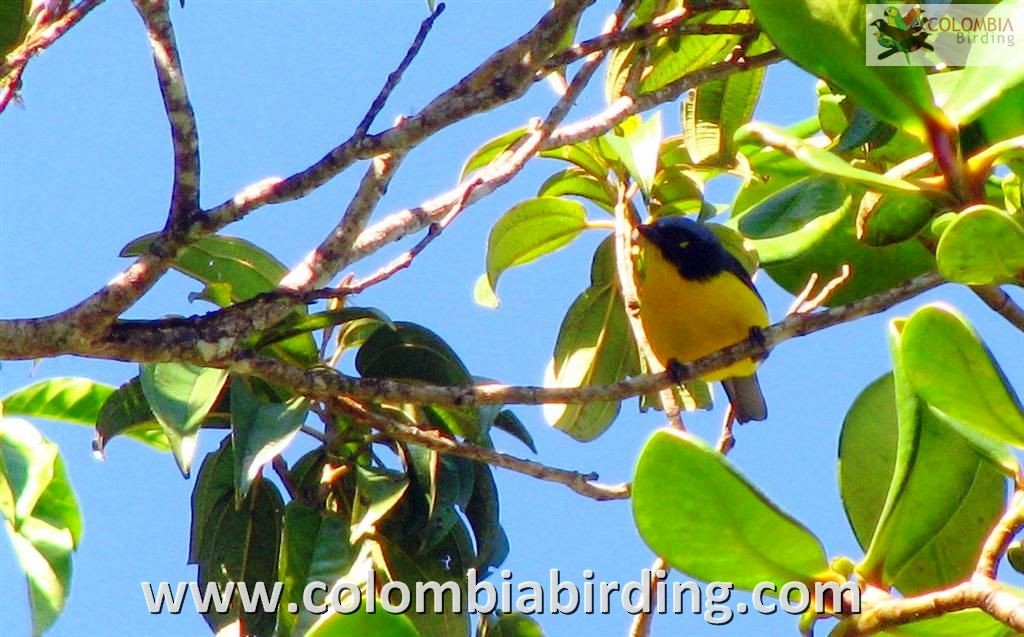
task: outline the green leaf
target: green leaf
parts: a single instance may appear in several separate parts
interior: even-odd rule
[[[499,276],[509,268],[529,263],[569,244],[587,228],[586,213],[583,205],[578,202],[556,197],[541,197],[525,200],[514,206],[502,216],[492,228],[488,240],[486,263],[487,280],[492,291],[496,289]]]
[[[303,423],[308,413],[308,399],[297,397],[285,403],[266,403],[259,401],[241,377],[236,376],[232,381],[230,389],[231,403],[231,425],[235,464],[234,469],[236,493],[236,504],[240,505],[248,493],[250,487],[265,464],[285,450]]]
[[[32,24],[31,14],[32,0],[23,0],[19,2],[15,1],[0,2],[0,60],[23,42]]]
[[[379,610],[373,613],[367,612],[364,604],[360,609],[350,614],[341,614],[333,613],[329,614],[315,625],[304,637],[350,637],[354,635],[371,635],[375,637],[420,637],[421,634],[406,615],[393,614]]]
[[[875,193],[869,193],[865,198],[858,215],[858,232],[868,245],[881,246],[896,243],[910,239],[927,226],[933,215],[934,206],[932,201],[922,195],[907,195],[890,193],[880,197]],[[864,204],[868,202],[869,198],[875,204],[866,208]]]
[[[377,323],[391,324],[385,314],[374,308],[347,307],[340,309],[323,311],[311,314],[294,314],[260,334],[254,348],[259,349],[290,338],[344,324],[367,320]]]
[[[762,87],[765,67],[732,74],[723,79],[714,80],[698,85],[683,104],[683,127],[687,148],[694,163],[726,166],[732,162],[736,153],[733,137],[737,129],[748,122],[752,116]],[[748,51],[749,54],[756,54],[764,51]]]
[[[611,55],[606,80],[606,98],[609,103],[622,96],[625,85],[634,65],[643,63],[637,94],[641,94],[656,90],[692,72],[722,61],[740,41],[741,36],[734,34],[718,34],[695,37],[677,36],[661,37],[652,43],[632,43],[615,50]],[[686,22],[691,25],[704,24],[723,25],[752,23],[752,16],[750,11],[723,10],[700,12]],[[629,25],[635,26],[647,21],[643,16],[649,12],[638,10]]]
[[[920,187],[910,182],[867,170],[855,167],[839,156],[790,134],[782,129],[768,124],[754,122],[743,126],[736,133],[735,140],[738,145],[765,145],[774,148],[799,161],[812,171],[837,178],[841,180],[866,186],[880,191],[917,194],[922,192]]]
[[[283,585],[278,617],[279,633],[284,637],[304,635],[307,628],[315,623],[318,617],[302,607],[302,597],[305,587],[311,582],[321,582],[331,586],[349,572],[355,563],[356,551],[349,543],[349,525],[341,516],[316,510],[299,501],[294,500],[285,507],[278,574]],[[296,603],[301,610],[298,615],[287,612],[288,603]],[[324,603],[325,592],[312,598],[315,604]]]
[[[830,234],[847,213],[850,200],[845,188],[838,180],[830,177],[817,176],[801,179],[763,199],[732,220],[730,224],[734,226],[745,236],[753,240],[760,261],[766,265],[788,261],[807,253],[819,242]]]
[[[508,555],[509,549],[508,539],[500,523],[498,492],[490,467],[484,463],[472,462],[475,473],[472,494],[464,509],[464,513],[472,528],[477,549],[476,561],[471,565],[479,570],[482,577],[493,569],[499,568]]]
[[[600,179],[581,169],[574,166],[553,174],[542,184],[537,193],[537,197],[550,197],[577,196],[589,200],[609,212],[613,211],[615,204],[615,194],[608,181]]]
[[[501,410],[495,418],[493,422],[493,426],[509,434],[527,446],[534,453],[538,453],[533,438],[529,431],[515,413],[509,410]]]
[[[645,122],[640,122],[634,127],[625,129],[624,134],[609,134],[604,136],[603,141],[607,142],[615,152],[633,179],[640,187],[644,195],[649,199],[658,165],[658,159],[662,138],[661,114],[659,110]]]
[[[209,235],[183,248],[174,261],[174,268],[184,274],[197,280],[207,286],[199,297],[224,307],[231,304],[250,299],[260,294],[274,290],[288,270],[283,264],[265,250],[241,238],[217,235]],[[301,334],[274,346],[273,352],[287,362],[308,366],[318,361],[316,345],[311,335]],[[121,257],[138,256],[145,253],[159,233],[151,233],[134,240],[122,249]]]
[[[57,446],[43,438],[35,428],[24,420],[3,417],[0,421],[0,511],[15,554],[27,580],[34,635],[40,635],[52,625],[63,609],[67,597],[72,571],[71,554],[79,543],[82,532],[82,515]]]
[[[354,543],[364,535],[374,531],[374,527],[401,499],[408,487],[408,479],[401,473],[385,470],[372,471],[362,467],[357,467],[357,488],[352,510],[350,541]]]
[[[518,613],[504,613],[497,615],[489,615],[481,621],[477,637],[545,637],[539,624],[529,616]]]
[[[975,205],[961,212],[945,229],[940,239],[936,253],[939,271],[948,280],[968,285],[1000,284],[1024,279],[1024,227],[1006,212],[989,205]]]
[[[963,125],[970,122],[989,105],[1014,87],[1024,82],[1024,56],[1014,55],[1007,57],[1000,46],[972,46],[960,78],[948,101],[943,104],[943,108],[957,124]],[[1018,19],[1024,12],[1024,0],[1005,0],[995,4],[985,19],[1008,20]]]
[[[1024,446],[1024,411],[1017,396],[989,351],[970,325],[949,306],[931,305],[917,310],[907,321],[903,333],[901,352],[908,379],[922,399],[939,412],[986,436],[1019,447]]]
[[[224,370],[198,367],[187,363],[141,364],[140,381],[145,397],[168,439],[175,459],[184,477],[188,477],[195,452],[198,433],[202,422],[216,402],[229,374]]]
[[[163,452],[170,451],[171,447],[168,438],[149,405],[143,392],[140,377],[136,376],[116,390],[103,405],[96,421],[96,436],[93,443],[94,452],[103,458],[106,446],[113,437],[122,434],[139,440]]]
[[[375,308],[348,308],[357,311],[364,311],[368,314],[362,318],[354,318],[348,321],[339,329],[337,337],[338,347],[342,350],[362,346],[377,329],[383,326],[393,330],[396,326],[385,313]]]
[[[751,589],[763,580],[780,585],[791,581],[810,582],[824,578],[833,580],[821,542],[798,522],[783,512],[737,472],[724,457],[690,434],[663,427],[650,437],[641,452],[635,472],[632,492],[633,512],[638,531],[650,548],[673,568],[691,577],[707,581],[730,581],[739,589]]]
[[[454,581],[461,594],[465,595],[464,567],[460,565],[461,561],[449,554],[450,546],[440,546],[434,553],[411,555],[394,542],[381,538],[378,565],[388,580],[404,582],[413,591],[418,582],[435,582],[444,585]],[[442,612],[434,612],[436,593],[427,589],[424,596],[424,613],[410,612],[403,615],[410,619],[420,635],[427,637],[466,637],[469,633],[469,616],[467,612],[455,613],[452,604],[452,592],[442,592]],[[446,568],[444,557],[450,557],[451,568]]]
[[[613,244],[610,236],[596,249],[591,270],[591,285],[575,300],[562,321],[552,360],[545,375],[545,386],[572,387],[616,382],[639,372],[639,357],[629,329],[624,305],[616,287]],[[546,404],[543,408],[545,417],[549,423],[578,440],[589,441],[603,433],[616,417],[620,408],[620,401],[596,402],[581,404]]]
[[[549,158],[560,159],[572,163],[597,178],[603,179],[608,171],[607,167],[599,157],[594,153],[588,140],[579,143],[541,151],[538,156]],[[463,181],[471,173],[492,163],[516,141],[526,133],[527,128],[520,128],[508,132],[490,140],[471,154],[464,164],[460,172],[459,181]]]
[[[865,63],[866,23],[864,3],[843,0],[794,0],[787,2],[772,0],[751,0],[749,4],[759,24],[779,49],[794,62],[809,72],[838,86],[857,103],[865,107],[877,116],[900,128],[923,134],[925,120],[937,118],[937,113],[923,67],[870,66]]]
[[[99,383],[86,378],[64,377],[43,380],[11,393],[2,399],[4,415],[19,415],[42,418],[91,426],[95,424],[103,403],[115,392],[111,386]]]
[[[799,294],[813,274],[817,274],[823,283],[838,275],[843,265],[849,265],[852,275],[826,300],[825,305],[833,307],[854,301],[888,289],[913,277],[933,269],[934,261],[930,252],[919,241],[911,240],[882,247],[867,246],[857,239],[855,229],[857,198],[852,195],[840,210],[841,217],[835,220],[820,217],[822,224],[834,224],[825,235],[801,247],[803,251],[794,258],[776,262],[769,261],[761,250],[760,242],[755,242],[765,270],[774,281],[792,294]]]
[[[209,454],[200,468],[193,493],[192,560],[198,565],[198,583],[202,588],[213,582],[222,587],[229,581],[244,582],[250,591],[261,581],[270,590],[276,580],[284,505],[280,494],[273,483],[262,479],[254,485],[242,507],[236,509],[232,466],[234,462],[230,437],[226,437],[218,451]],[[258,609],[253,614],[242,611],[236,592],[228,612],[219,613],[214,608],[203,616],[214,632],[238,619],[243,622],[246,634],[270,636],[276,623],[276,614]]]
[[[844,420],[839,449],[839,482],[845,511],[861,547],[869,547],[866,562],[876,569],[881,565],[883,582],[894,585],[906,595],[943,588],[971,575],[987,533],[1001,514],[1005,499],[1005,477],[954,430],[926,410],[917,412],[919,419],[912,459],[907,468],[907,478],[885,520],[879,524],[895,471],[899,431],[893,375],[888,373],[869,385],[857,398]]]
[[[417,380],[440,385],[458,385],[470,382],[470,374],[457,355],[441,337],[424,327],[413,323],[396,321],[394,330],[376,330],[358,351],[355,364],[357,370],[363,377],[394,378]]]

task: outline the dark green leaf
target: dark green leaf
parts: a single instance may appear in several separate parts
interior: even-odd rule
[[[417,380],[440,385],[458,385],[470,382],[470,375],[464,364],[446,342],[433,332],[417,324],[399,321],[394,323],[395,330],[378,329],[371,335],[359,350],[355,362],[356,369],[363,377],[394,378]]]
[[[183,475],[188,478],[197,442],[198,432],[202,422],[216,402],[229,374],[224,370],[200,367],[185,363],[141,364],[140,380],[145,397],[171,445],[172,452]]]
[[[231,383],[232,435],[235,462],[234,467],[236,494],[236,503],[240,505],[248,493],[250,487],[265,464],[284,451],[305,420],[308,410],[308,402],[305,398],[297,397],[285,403],[266,403],[258,400],[246,385],[243,378],[236,376]]]
[[[509,410],[502,410],[498,414],[493,423],[494,427],[502,430],[511,435],[520,441],[536,454],[537,452],[532,436],[529,431],[515,413]]]
[[[279,578],[283,585],[281,603],[278,614],[279,632],[282,637],[302,636],[319,617],[303,609],[298,615],[287,612],[288,603],[296,603],[301,609],[303,591],[309,582],[322,582],[330,587],[353,568],[356,552],[349,542],[349,525],[341,516],[316,510],[298,501],[292,501],[285,507],[279,567]],[[324,602],[326,592],[313,597],[314,603],[319,604]]]
[[[453,593],[450,589],[453,584],[461,595],[465,595],[464,569],[459,566],[460,560],[448,554],[452,549],[451,540],[436,548],[434,552],[414,556],[395,543],[382,539],[379,544],[384,563],[379,565],[384,571],[385,577],[391,581],[401,581],[414,591],[417,582],[436,582],[449,588],[446,593],[442,587],[441,594],[442,612],[434,612],[437,593],[428,589],[424,596],[424,613],[412,612],[405,614],[423,637],[466,637],[469,632],[469,616],[467,612],[455,613],[452,606]],[[455,529],[463,528],[460,523]],[[450,568],[446,568],[445,564],[450,564]]]
[[[509,614],[490,615],[481,621],[477,637],[545,637],[539,624],[529,616],[518,613],[507,613]]]
[[[8,0],[0,4],[0,60],[23,42],[32,24],[31,14],[32,6],[32,0]]]
[[[858,234],[868,245],[883,246],[911,239],[921,230],[927,226],[933,215],[933,202],[924,196],[891,193],[881,196],[876,193],[868,193],[862,202],[857,220]]]
[[[655,432],[641,451],[634,477],[632,496],[634,518],[640,535],[656,554],[663,557],[671,567],[689,576],[707,581],[730,581],[739,589],[751,589],[764,580],[780,585],[792,581],[808,582],[834,578],[819,540],[795,520],[783,512],[737,472],[724,457],[690,434],[667,428]]]
[[[508,539],[500,523],[498,493],[490,467],[486,464],[474,462],[475,475],[472,496],[464,510],[466,517],[472,528],[477,548],[477,557],[472,566],[477,568],[482,576],[503,563],[509,552]]]
[[[373,532],[376,524],[395,506],[405,493],[409,483],[404,474],[386,470],[371,471],[362,467],[357,467],[357,488],[353,504],[351,521],[352,527],[350,539],[354,542],[366,534]]]
[[[167,437],[147,401],[143,392],[140,377],[136,377],[119,387],[104,403],[95,422],[96,438],[93,444],[94,452],[101,455],[105,452],[106,446],[113,437],[122,434],[139,440],[161,451],[169,451],[171,447]]]
[[[351,637],[355,635],[371,635],[375,637],[420,637],[421,633],[417,631],[414,625],[406,615],[393,614],[379,610],[373,613],[367,612],[365,606],[352,614],[329,614],[312,628],[304,637]]]

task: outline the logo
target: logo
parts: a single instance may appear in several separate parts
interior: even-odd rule
[[[1000,4],[926,4],[866,4],[865,63],[871,66],[927,66],[941,68],[953,66],[999,66],[1013,63],[1023,54],[1016,45],[1016,34],[1024,25],[1024,10],[1019,3]]]

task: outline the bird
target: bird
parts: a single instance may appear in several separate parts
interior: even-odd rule
[[[670,371],[681,363],[693,361],[738,342],[760,335],[760,330],[769,324],[766,306],[747,272],[736,258],[728,252],[710,228],[685,216],[666,216],[636,227],[635,237],[639,255],[636,270],[640,318],[653,354]],[[733,408],[733,414],[738,422],[759,421],[767,419],[767,406],[756,375],[759,361],[745,359],[703,377],[707,381],[720,381]]]
[[[923,48],[929,50],[934,50],[933,46],[925,41],[930,34],[918,29],[915,33],[911,33],[904,29],[892,25],[881,19],[876,19],[870,24],[877,29],[874,35],[880,46],[887,50],[878,55],[878,59],[883,59],[898,52],[903,52],[909,65],[910,61],[909,54]]]

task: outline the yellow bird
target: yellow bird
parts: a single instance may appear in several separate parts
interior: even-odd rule
[[[753,328],[763,328],[769,324],[766,308],[749,275],[735,257],[726,250],[710,229],[689,218],[673,216],[660,218],[652,223],[639,226],[637,240],[641,256],[637,272],[640,315],[654,355],[669,369],[673,361],[690,362],[751,337]],[[758,363],[752,359],[746,359],[703,377],[708,381],[721,381],[739,423],[767,418],[767,407],[755,373]]]

